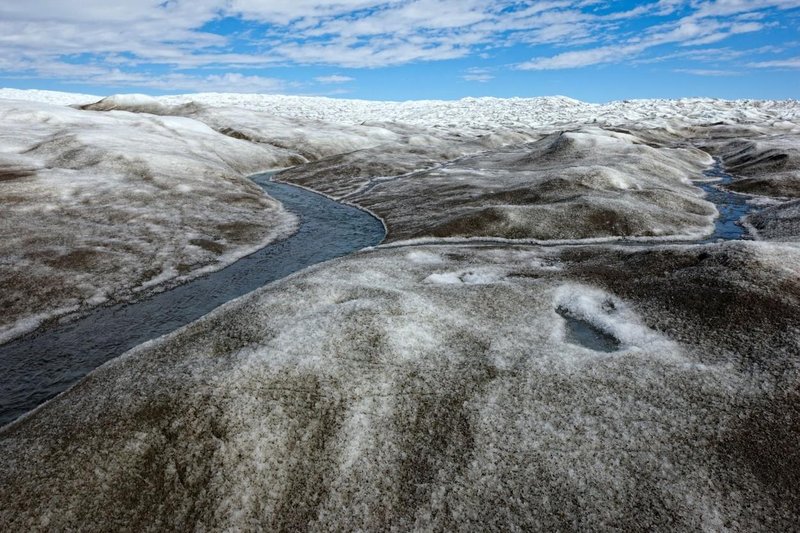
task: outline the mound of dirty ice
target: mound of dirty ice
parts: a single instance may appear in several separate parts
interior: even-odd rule
[[[0,241],[0,340],[32,328],[45,319],[109,300],[125,299],[140,291],[222,267],[266,244],[293,231],[295,219],[244,176],[256,171],[287,164],[284,152],[224,136],[198,121],[180,117],[88,112],[68,107],[0,99],[0,196],[3,237]]]
[[[365,253],[322,265],[240,299],[168,337],[144,345],[92,373],[76,387],[0,433],[0,525],[4,530],[61,529],[103,530],[113,523],[141,529],[214,530],[608,530],[791,529],[800,521],[798,374],[800,338],[800,249],[795,246],[737,242],[718,245],[652,248],[614,247],[527,248],[411,247]]]
[[[800,241],[800,199],[790,201],[767,207],[754,214],[747,217],[745,224],[749,228],[756,238],[769,240],[790,241]]]
[[[82,109],[96,111],[111,111],[116,110],[142,113],[159,114],[165,114],[169,107],[161,103],[155,98],[148,95],[140,94],[118,94],[109,96],[93,102],[78,106]]]
[[[224,108],[201,108],[181,114],[202,122],[226,135],[289,151],[297,155],[297,163],[303,163],[330,156],[374,147],[397,140],[398,135],[386,128],[361,125],[331,124],[311,119],[293,118],[278,116],[263,112],[244,110],[232,107]]]
[[[285,151],[293,164],[303,163],[323,157],[373,147],[396,139],[397,135],[383,128],[358,125],[332,124],[311,119],[281,116],[269,113],[233,107],[211,107],[193,102],[188,102],[181,105],[168,105],[154,98],[144,95],[123,95],[111,96],[81,107],[86,110],[105,111],[123,111],[161,115],[184,116],[201,122],[229,137],[266,145],[273,149]]]
[[[368,208],[386,221],[389,240],[486,237],[511,239],[550,240],[597,239],[622,237],[697,238],[713,232],[714,206],[702,198],[702,192],[689,181],[702,176],[702,170],[713,162],[709,155],[694,148],[652,148],[633,135],[586,126],[580,130],[554,133],[534,142],[505,148],[480,145],[477,139],[470,141],[441,136],[415,143],[412,136],[398,149],[377,154],[374,150],[346,154],[285,171],[279,178],[324,192]],[[466,158],[464,152],[479,153]],[[431,170],[411,171],[414,167]]]
[[[734,181],[730,188],[740,192],[768,196],[800,197],[800,135],[774,135],[748,139],[742,138],[722,143],[714,148],[730,173],[740,178]]]
[[[377,123],[369,125],[394,132],[395,138],[374,147],[346,152],[294,167],[281,173],[279,179],[319,191],[338,199],[350,198],[361,193],[375,184],[399,177],[406,178],[420,175],[429,169],[451,164],[466,156],[491,151],[505,146],[526,143],[540,138],[542,134],[536,131],[518,131],[499,128],[489,134],[469,135],[463,132],[436,131],[429,128],[395,123]]]

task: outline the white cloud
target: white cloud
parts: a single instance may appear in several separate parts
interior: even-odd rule
[[[0,69],[5,77],[38,76],[105,84],[129,83],[158,88],[172,81],[175,89],[204,90],[211,86],[230,91],[242,87],[271,91],[291,87],[272,76],[236,73],[292,65],[320,65],[355,68],[375,68],[421,61],[434,61],[492,54],[499,48],[518,45],[556,48],[556,54],[542,53],[516,68],[534,70],[574,68],[643,58],[646,52],[665,45],[692,47],[704,46],[741,33],[762,31],[769,26],[761,18],[765,10],[800,8],[800,0],[654,0],[620,12],[614,2],[594,0],[345,0],[135,0],[66,2],[61,0],[0,1]],[[219,20],[236,16],[250,23],[238,34],[224,34],[215,29]],[[488,81],[492,73],[467,71],[462,78],[471,81]],[[318,77],[317,83],[331,84],[349,82],[336,75]],[[665,23],[662,16],[680,14],[679,21]],[[146,74],[167,71],[169,75]]]
[[[412,41],[404,41],[390,38],[372,40],[370,45],[352,46],[350,41],[320,44],[314,43],[290,43],[276,47],[276,52],[295,63],[303,65],[319,64],[334,65],[351,68],[372,68],[407,63],[420,60],[441,60],[462,57],[470,53],[467,47],[457,47],[447,43],[428,45]]]
[[[318,82],[324,84],[339,84],[354,81],[354,78],[348,76],[338,75],[331,75],[327,76],[320,76],[313,79]]]
[[[736,76],[741,75],[741,72],[734,71],[730,70],[714,69],[674,69],[674,72],[678,73],[682,73],[699,76],[719,77]]]
[[[800,57],[773,60],[749,63],[747,66],[757,68],[784,69],[800,69]]]
[[[118,70],[110,70],[84,80],[113,87],[138,87],[172,91],[236,92],[247,93],[277,93],[285,91],[293,85],[283,80],[267,77],[246,75],[239,73],[214,74],[203,76],[198,76],[176,73],[158,77],[134,73],[128,73]]]
[[[484,83],[490,81],[496,77],[491,74],[489,69],[473,67],[473,68],[468,69],[466,73],[461,77],[466,81],[470,81]]]
[[[576,68],[598,64],[620,61],[637,53],[646,48],[641,45],[624,45],[620,46],[609,46],[578,51],[565,52],[555,56],[535,58],[527,62],[517,65],[519,70],[550,70]]]
[[[721,0],[717,2],[702,4],[697,11],[676,21],[651,27],[642,35],[634,35],[614,44],[581,50],[565,52],[547,57],[537,57],[519,64],[515,67],[522,70],[550,70],[576,68],[599,64],[616,63],[632,59],[653,48],[670,44],[685,47],[701,46],[721,41],[734,35],[761,31],[767,26],[763,23],[750,21],[742,22],[736,19],[726,20],[715,18],[709,18],[710,14],[719,14],[727,11],[734,14],[746,13],[748,9],[757,11],[769,7],[783,9],[800,6],[800,2],[779,1],[754,3],[747,0]],[[683,2],[660,2],[656,8],[671,12],[677,10]]]
[[[800,7],[800,1],[796,0],[717,0],[708,2],[700,2],[697,16],[701,18],[712,17],[728,16],[754,12],[770,8],[785,9],[790,9]]]

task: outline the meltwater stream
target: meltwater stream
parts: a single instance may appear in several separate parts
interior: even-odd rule
[[[264,173],[251,178],[268,193],[300,218],[300,230],[289,238],[273,243],[221,270],[201,277],[175,288],[134,303],[97,308],[79,320],[36,332],[0,347],[0,426],[13,420],[73,385],[89,372],[107,361],[144,342],[171,332],[199,318],[225,302],[311,265],[379,244],[386,235],[382,222],[366,212],[298,187],[270,181],[271,173]],[[726,185],[732,180],[718,161],[714,167],[704,172],[707,181],[694,183],[706,192],[706,198],[715,204],[720,213],[711,236],[693,242],[698,244],[745,238],[746,230],[737,222],[755,208],[747,203],[748,197],[721,189],[717,185]],[[618,346],[576,319],[565,316],[572,341],[600,351],[615,351]],[[646,242],[621,241],[613,244],[647,246]],[[675,241],[675,244],[691,244],[691,241]],[[653,245],[671,244],[660,240]],[[449,246],[458,242],[441,241]],[[476,241],[463,241],[475,245]]]
[[[724,170],[721,162],[716,160],[714,166],[704,172],[704,176],[711,181],[695,182],[696,186],[700,187],[706,194],[705,199],[715,204],[720,215],[715,222],[715,232],[702,242],[714,242],[718,240],[735,240],[744,238],[747,234],[746,228],[738,222],[744,217],[757,209],[754,205],[748,203],[749,196],[726,190],[717,186],[721,185],[725,186],[733,182],[733,177]]]
[[[13,420],[70,387],[91,371],[107,361],[144,342],[171,332],[197,319],[226,302],[311,265],[348,254],[363,248],[379,244],[386,235],[382,222],[363,210],[336,202],[321,195],[294,186],[270,181],[271,173],[264,173],[251,178],[266,191],[300,218],[300,227],[294,235],[273,243],[219,271],[202,276],[185,284],[136,302],[97,308],[79,320],[37,331],[0,347],[0,426]]]

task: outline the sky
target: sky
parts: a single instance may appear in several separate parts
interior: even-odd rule
[[[155,95],[196,92],[248,92],[311,95],[379,100],[454,99],[470,96],[522,97],[562,95],[592,102],[634,98],[714,97],[775,99],[800,98],[800,0],[655,0],[647,2],[579,0],[508,1],[498,0],[341,0],[330,2],[309,0],[35,0],[0,0],[0,87],[60,90],[101,95],[136,92]]]

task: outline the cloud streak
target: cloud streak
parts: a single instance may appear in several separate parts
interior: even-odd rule
[[[339,84],[346,83],[354,81],[354,78],[348,76],[338,75],[334,74],[334,75],[314,77],[315,81],[324,84]]]
[[[759,21],[748,20],[744,15],[756,16],[766,9],[794,9],[800,7],[800,1],[778,0],[774,1],[752,2],[745,0],[721,0],[716,2],[692,3],[699,7],[693,12],[673,22],[654,25],[646,29],[643,36],[639,32],[628,34],[621,33],[617,42],[613,44],[560,53],[553,56],[537,57],[515,66],[521,70],[552,70],[578,68],[593,65],[622,62],[638,56],[651,49],[668,45],[676,45],[682,47],[695,47],[719,42],[736,35],[761,31],[767,26]],[[653,4],[651,14],[674,13],[685,2],[675,1]],[[734,18],[720,18],[735,14]]]

